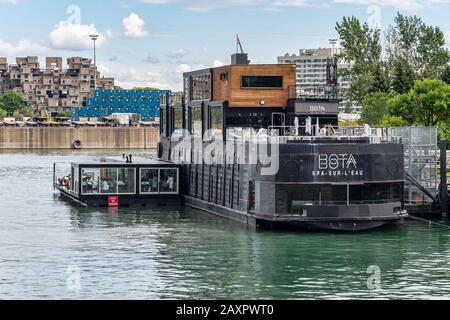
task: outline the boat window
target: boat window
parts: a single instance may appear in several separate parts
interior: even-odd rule
[[[211,134],[216,137],[222,136],[223,134],[223,108],[219,106],[211,106],[210,109],[210,115],[209,113],[210,118],[211,130]]]
[[[77,167],[75,168],[73,168],[72,184],[72,191],[78,194],[79,190],[79,168]]]
[[[167,127],[166,120],[166,107],[161,107],[160,110],[160,133],[162,136],[166,136],[167,132],[167,130],[166,125]]]
[[[202,125],[201,112],[201,108],[197,107],[192,107],[191,110],[191,121],[192,135],[197,136],[202,136]]]
[[[96,168],[84,168],[82,171],[82,193],[85,194],[98,194],[99,192],[100,176],[100,169]]]
[[[117,194],[117,179],[118,169],[116,168],[101,168],[100,171],[100,193],[105,194]]]
[[[242,76],[242,88],[283,88],[283,76],[255,76],[246,75]]]
[[[118,169],[118,193],[121,194],[134,194],[135,192],[135,169],[133,168],[122,168]]]
[[[159,191],[159,170],[157,169],[141,169],[141,193],[158,193]]]
[[[202,75],[198,75],[192,76],[192,100],[211,100],[211,74],[206,74]]]
[[[160,169],[160,193],[178,193],[178,170],[176,169]]]
[[[320,196],[320,201],[324,204],[330,204],[343,205],[347,204],[347,185],[325,185],[321,187],[321,188],[319,196]]]
[[[356,204],[361,203],[373,203],[396,202],[401,202],[401,183],[385,183],[383,184],[373,184],[355,185],[351,185],[349,189],[350,203]]]
[[[173,110],[173,121],[174,121],[173,125],[173,129],[174,133],[181,133],[183,129],[183,112],[181,107],[174,107]]]
[[[365,204],[377,204],[397,202],[401,202],[402,190],[402,183],[382,183],[379,184],[348,185],[348,201],[347,198],[347,185],[277,185],[275,195],[275,205],[277,212],[292,212],[297,206],[318,205],[345,205],[348,203],[352,205]]]

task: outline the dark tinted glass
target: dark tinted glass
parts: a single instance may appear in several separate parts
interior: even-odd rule
[[[242,87],[245,88],[282,88],[283,86],[283,77],[281,76],[242,76]]]

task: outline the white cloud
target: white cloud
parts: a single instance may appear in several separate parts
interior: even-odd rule
[[[98,71],[102,72],[100,73],[103,74],[103,75],[109,73],[110,71],[110,69],[104,65],[100,64],[97,65]]]
[[[213,66],[214,68],[224,66],[224,63],[221,61],[216,59],[216,60],[213,61]]]
[[[168,57],[174,59],[179,59],[189,54],[189,53],[186,49],[180,48],[178,49],[173,50],[165,55]]]
[[[160,62],[161,61],[157,58],[159,57],[154,56],[153,54],[149,53],[145,59],[143,59],[143,63],[144,62],[152,64],[156,64]]]
[[[27,39],[21,39],[17,44],[13,44],[0,40],[0,56],[7,56],[11,57],[16,56],[21,54],[32,55],[39,55],[48,53],[49,49],[41,44],[35,43]]]
[[[77,51],[86,50],[92,48],[92,41],[88,35],[95,34],[100,34],[96,44],[99,48],[105,41],[105,36],[98,32],[94,24],[89,25],[75,24],[64,21],[60,21],[55,25],[53,30],[50,33],[50,43],[54,49],[71,50]]]
[[[1,3],[5,3],[13,5],[15,5],[19,3],[19,0],[0,0]]]
[[[124,29],[124,32],[125,36],[133,38],[139,38],[148,36],[150,33],[146,30],[145,25],[145,21],[140,18],[137,14],[133,13],[130,14],[130,15],[122,20],[122,24]]]

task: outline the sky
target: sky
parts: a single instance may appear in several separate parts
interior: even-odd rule
[[[93,45],[88,35],[95,33],[100,35],[97,45],[97,63],[102,75],[116,77],[116,85],[126,88],[147,86],[180,90],[182,86],[182,73],[206,67],[230,64],[230,55],[236,51],[236,33],[238,33],[244,48],[253,63],[276,63],[278,55],[297,53],[300,48],[329,47],[328,38],[337,38],[335,24],[345,16],[354,15],[361,20],[385,29],[391,24],[397,12],[421,17],[426,23],[440,27],[446,34],[447,44],[450,48],[450,0],[95,0],[0,0],[0,56],[8,57],[8,63],[14,63],[16,56],[38,55],[44,65],[44,56],[61,56],[65,58],[74,56],[93,57]]]

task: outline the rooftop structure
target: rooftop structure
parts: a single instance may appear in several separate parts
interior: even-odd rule
[[[82,107],[73,108],[73,120],[78,121],[82,119],[91,119],[95,118],[101,121],[103,117],[107,117],[116,114],[132,114],[139,115],[141,121],[153,121],[159,117],[160,95],[171,92],[166,90],[96,90],[92,98],[87,99],[86,106]]]

